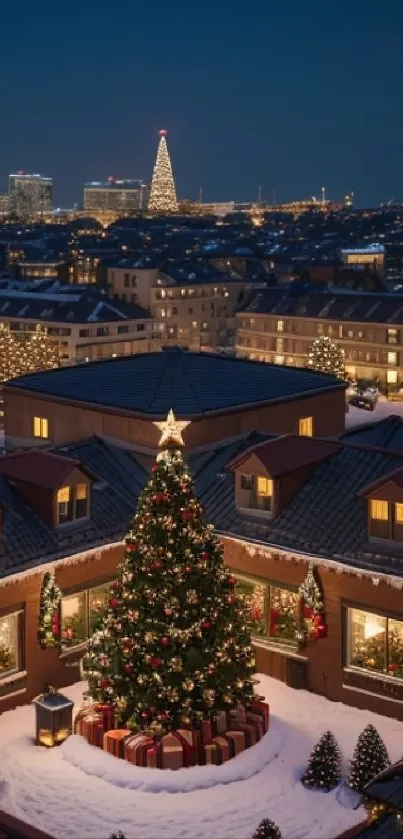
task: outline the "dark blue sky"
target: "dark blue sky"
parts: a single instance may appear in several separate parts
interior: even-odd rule
[[[24,0],[2,4],[0,66],[1,123],[0,138],[0,188],[6,189],[8,172],[20,169],[54,176],[57,205],[67,206],[81,199],[82,182],[109,176],[150,178],[159,128],[166,127],[179,195],[194,198],[201,183],[205,200],[250,200],[256,196],[258,184],[263,184],[263,196],[270,200],[274,187],[278,202],[319,193],[322,184],[334,199],[353,189],[359,206],[370,206],[393,197],[403,201],[403,0],[190,0],[131,0],[65,2]]]

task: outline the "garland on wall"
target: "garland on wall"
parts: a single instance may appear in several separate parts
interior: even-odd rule
[[[40,596],[40,605],[38,627],[38,638],[40,646],[44,649],[55,646],[59,643],[60,637],[60,612],[61,592],[55,581],[54,572],[46,572],[43,579]]]
[[[302,644],[310,640],[326,637],[327,633],[327,626],[325,621],[324,604],[321,590],[316,578],[314,565],[310,562],[307,575],[304,581],[299,588],[299,619],[296,634],[297,641]]]

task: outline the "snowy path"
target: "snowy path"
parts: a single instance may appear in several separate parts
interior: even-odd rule
[[[368,722],[373,722],[384,738],[392,759],[400,758],[403,727],[402,723],[328,701],[312,694],[295,691],[268,677],[261,677],[261,690],[269,699],[272,711],[272,741],[267,746],[269,763],[248,779],[218,784],[210,788],[183,792],[183,772],[169,774],[178,792],[145,792],[122,787],[127,781],[127,765],[113,758],[108,781],[101,762],[107,756],[81,742],[73,741],[64,748],[46,750],[33,746],[34,709],[27,706],[5,714],[0,719],[1,767],[8,784],[0,803],[6,810],[62,839],[107,839],[113,831],[121,830],[130,839],[231,839],[248,839],[261,819],[268,816],[280,825],[284,839],[329,839],[362,820],[362,811],[346,810],[337,803],[335,792],[328,795],[305,790],[299,782],[310,748],[326,728],[330,727],[338,738],[345,760],[350,757],[358,734]],[[228,766],[203,768],[204,776],[195,781],[195,785],[204,785],[206,772],[221,770],[223,779],[229,780]],[[66,691],[79,704],[83,685],[76,685]],[[241,757],[246,768],[252,759],[252,750]],[[87,775],[95,756],[97,777]]]

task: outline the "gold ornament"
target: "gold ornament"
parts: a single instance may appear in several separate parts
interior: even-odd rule
[[[195,685],[194,681],[192,679],[188,678],[186,679],[185,679],[182,686],[184,690],[190,692],[194,689]]]
[[[181,671],[183,667],[183,663],[181,658],[179,657],[174,657],[170,659],[170,663],[173,671],[175,672],[179,672]]]
[[[177,421],[172,409],[168,413],[166,421],[160,422],[154,422],[154,425],[162,432],[159,442],[159,448],[165,447],[168,445],[173,445],[179,448],[184,446],[182,435],[183,430],[191,423],[188,421]]]

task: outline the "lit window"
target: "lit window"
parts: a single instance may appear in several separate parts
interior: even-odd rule
[[[300,436],[304,436],[313,437],[313,416],[308,416],[310,417],[300,418],[298,424],[298,433]]]
[[[272,495],[273,488],[273,484],[272,480],[265,477],[258,476],[257,481],[257,492],[259,496],[267,497]]]
[[[397,371],[395,370],[387,370],[387,383],[390,384],[396,384],[397,382]]]
[[[22,614],[17,612],[0,618],[0,680],[3,677],[21,669],[21,648],[19,630],[19,622]]]
[[[387,355],[387,363],[393,365],[397,364],[397,353],[393,351],[389,351]]]
[[[277,323],[276,328],[278,332],[283,332],[284,330],[284,321],[282,320],[278,320]]]
[[[399,524],[403,524],[403,503],[395,503],[394,507],[395,517],[395,522]]]
[[[88,485],[83,482],[73,486],[65,486],[60,488],[57,493],[57,523],[62,524],[86,517],[88,514]]]
[[[49,424],[47,418],[39,417],[34,416],[33,419],[33,436],[36,438],[48,439],[49,435]]]
[[[370,510],[371,518],[375,520],[382,521],[388,521],[389,517],[389,506],[388,502],[383,500],[371,499],[370,504]]]
[[[271,586],[266,583],[243,578],[237,578],[236,590],[238,594],[244,597],[247,612],[251,626],[251,633],[253,637],[263,637],[277,644],[296,646],[295,629],[298,617],[299,597],[297,592],[278,586]]]
[[[108,583],[88,590],[84,590],[77,593],[63,597],[61,601],[61,635],[63,647],[70,647],[85,642],[93,633],[101,628],[107,605],[110,589],[110,583]]]
[[[191,324],[192,328],[195,329],[197,328],[197,321],[192,321]]]
[[[382,674],[387,674],[396,678],[403,679],[403,662],[401,653],[403,646],[403,622],[394,619],[357,609],[349,609],[347,611],[347,639],[348,645],[346,658],[348,666]]]
[[[274,359],[274,363],[277,364],[281,365],[284,364],[284,356],[282,355],[275,355]]]

